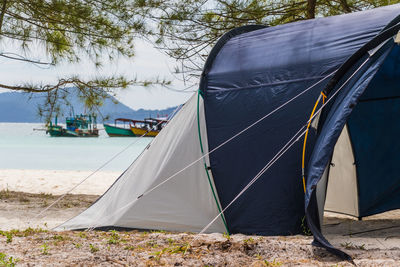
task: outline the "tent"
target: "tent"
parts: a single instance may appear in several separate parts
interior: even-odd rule
[[[328,210],[351,215],[360,218],[390,210],[400,208],[400,144],[397,139],[400,134],[400,123],[396,122],[400,116],[400,84],[397,80],[400,74],[400,52],[398,32],[400,28],[400,4],[367,11],[297,22],[273,27],[247,26],[237,28],[225,34],[213,48],[205,64],[198,91],[136,160],[94,204],[79,215],[61,225],[58,229],[114,228],[157,229],[177,231],[191,231],[222,232],[267,235],[287,235],[301,233],[306,221],[314,236],[314,243],[346,258],[346,254],[332,247],[321,233],[321,220],[324,207]]]

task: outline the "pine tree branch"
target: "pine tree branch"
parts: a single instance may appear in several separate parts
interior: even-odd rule
[[[54,63],[49,62],[45,62],[29,59],[20,55],[14,53],[4,52],[2,53],[0,53],[0,56],[5,58],[14,60],[26,62],[41,65],[54,65]],[[10,56],[10,55],[14,55],[15,56]]]
[[[3,4],[1,9],[0,18],[0,35],[2,31],[3,22],[5,13],[6,13],[7,5],[7,0],[3,0]]]

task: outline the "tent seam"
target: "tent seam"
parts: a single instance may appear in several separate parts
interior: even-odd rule
[[[207,166],[205,159],[205,157],[203,157],[204,168],[207,175],[208,181],[209,184],[211,188],[212,194],[216,203],[218,211],[221,215],[225,228],[228,234],[229,234],[229,232],[227,224],[223,213],[222,212],[221,207],[215,193],[214,187],[211,181],[211,178],[208,171]],[[197,98],[197,116],[198,134],[199,140],[202,156],[204,156],[204,151],[203,146],[200,129],[200,121],[199,103],[201,94],[200,92],[202,91],[199,90]]]
[[[318,76],[314,76],[309,78],[302,78],[290,80],[281,81],[281,82],[270,83],[266,83],[257,85],[241,87],[233,87],[227,88],[220,91],[227,92],[225,91],[240,90],[254,89],[257,88],[271,86],[282,85],[286,84],[299,82],[304,81],[311,81],[317,79],[324,78],[328,75],[322,75]],[[207,89],[207,93],[210,94],[214,93],[218,93],[221,92],[216,90],[214,91],[208,91]],[[209,86],[208,89],[212,89],[213,87],[211,86]],[[216,87],[214,87],[214,88],[218,88]]]

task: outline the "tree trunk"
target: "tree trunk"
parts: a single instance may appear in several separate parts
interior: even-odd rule
[[[349,13],[351,13],[352,12],[347,2],[347,0],[340,0],[340,3],[344,11],[344,12]]]
[[[315,12],[316,4],[316,0],[307,0],[307,12],[306,17],[307,19],[311,19],[315,18]]]

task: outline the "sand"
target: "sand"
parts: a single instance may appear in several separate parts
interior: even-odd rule
[[[89,206],[109,187],[120,174],[111,172],[102,172],[95,175],[38,218],[34,217],[61,195],[90,174],[90,172],[30,170],[0,170],[0,229],[4,231],[15,229],[37,228],[41,230],[20,232],[14,231],[0,233],[0,253],[18,259],[17,265],[29,266],[33,265],[46,266],[50,265],[117,266],[231,266],[352,266],[347,262],[343,262],[323,250],[311,246],[312,237],[300,235],[287,237],[270,237],[235,235],[229,237],[221,234],[210,234],[200,235],[185,233],[156,232],[150,233],[137,231],[120,233],[115,236],[110,232],[93,231],[81,233],[72,231],[62,232],[52,232],[52,228],[78,214]],[[324,234],[331,243],[354,257],[354,262],[359,266],[400,266],[400,211],[396,210],[365,218],[361,221],[331,213],[325,213],[323,228]],[[10,243],[7,234],[12,236]]]
[[[77,215],[93,203],[99,196],[95,195],[71,194],[67,195],[63,198],[47,211],[38,216],[43,210],[60,198],[58,195],[44,194],[46,193],[37,194],[9,191],[0,191],[0,230],[4,230],[8,231],[13,229],[40,228],[50,230],[69,219]]]
[[[31,193],[47,193],[56,195],[60,195],[66,193],[77,184],[93,173],[90,171],[75,171],[53,170],[27,170],[3,169],[0,172],[0,190],[7,190]],[[100,171],[93,175],[71,192],[73,194],[102,195],[121,174],[121,172]]]
[[[28,227],[44,227],[51,229],[74,216],[78,215],[84,208],[80,205],[72,207],[68,209],[52,209],[46,212],[40,217],[35,216],[42,211],[49,205],[55,201],[58,197],[53,197],[65,194],[87,177],[93,173],[89,171],[40,170],[30,170],[2,169],[0,172],[0,191],[13,191],[34,194],[39,194],[41,202],[34,201],[30,201],[25,205],[19,205],[24,201],[5,202],[0,206],[0,229],[4,230],[17,229],[24,229]],[[69,193],[75,195],[78,203],[83,196],[82,201],[86,203],[85,207],[91,203],[106,191],[119,176],[122,172],[115,172],[101,171],[94,174]],[[84,199],[91,199],[87,204]]]
[[[312,237],[303,235],[270,237],[262,236],[249,236],[238,234],[230,236],[218,233],[206,234],[179,233],[160,231],[132,231],[128,232],[76,231],[55,232],[49,229],[49,223],[39,228],[24,230],[27,225],[20,224],[17,230],[0,232],[0,253],[4,253],[6,260],[21,266],[166,266],[248,266],[256,267],[265,266],[353,266],[348,262],[342,261],[323,250],[311,246]],[[357,231],[384,226],[385,221],[390,220],[398,221],[399,212],[391,212],[383,216],[389,219],[370,218],[362,222],[336,217],[326,217],[325,234],[332,243],[354,257],[354,263],[358,266],[400,266],[400,244],[399,229],[395,229],[357,234]],[[53,201],[57,196],[42,194],[32,194],[8,191],[0,193],[0,215],[4,216],[4,210],[8,210],[10,219],[25,221],[29,217],[42,210],[46,203]],[[63,219],[86,208],[98,196],[84,195],[69,195],[50,209],[46,219],[48,222]],[[10,222],[0,224],[0,228],[9,227]],[[376,245],[375,240],[380,240],[381,245]],[[350,228],[353,235],[347,236]]]

